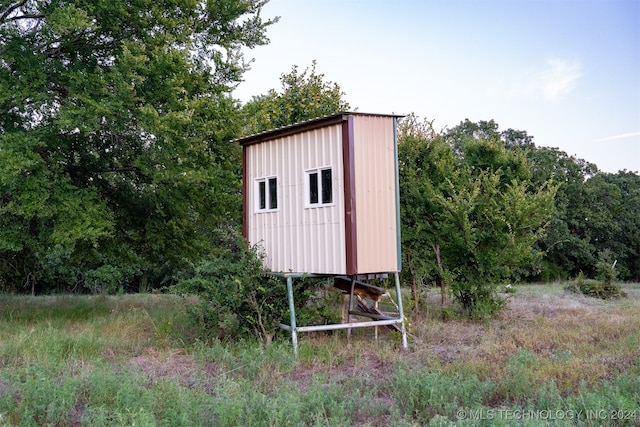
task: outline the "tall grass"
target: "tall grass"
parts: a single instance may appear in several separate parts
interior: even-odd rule
[[[509,303],[510,309],[494,320],[478,323],[413,315],[411,350],[403,352],[395,336],[384,333],[376,343],[366,331],[347,339],[343,333],[302,335],[298,357],[294,357],[287,334],[283,334],[265,349],[252,342],[197,342],[184,317],[186,300],[167,295],[28,297],[0,296],[0,425],[40,426],[44,425],[69,426],[155,425],[176,426],[343,426],[556,425],[563,426],[640,425],[640,286],[626,286],[628,298],[604,302],[564,292],[562,284],[522,287]]]
[[[71,360],[89,361],[110,354],[132,354],[146,347],[159,345],[163,334],[163,327],[175,317],[178,300],[169,296],[140,295],[123,297],[64,296],[58,297],[26,297],[0,296],[0,361],[1,365],[24,366],[35,364],[59,364]]]

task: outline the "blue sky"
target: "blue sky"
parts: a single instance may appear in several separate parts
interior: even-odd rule
[[[280,21],[268,29],[270,44],[247,51],[245,56],[256,60],[233,95],[244,102],[271,89],[280,89],[279,75],[291,71],[292,64],[304,69],[317,59],[316,72],[325,74],[325,81],[338,82],[352,108],[362,112],[407,114],[411,112],[433,121],[436,129],[454,126],[466,118],[474,121],[494,119],[504,129],[526,130],[538,146],[555,147],[593,163],[606,173],[621,170],[640,171],[640,0],[350,0],[272,0],[263,8],[262,17],[280,16]]]

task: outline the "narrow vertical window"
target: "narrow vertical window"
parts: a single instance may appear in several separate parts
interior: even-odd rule
[[[259,209],[262,210],[266,209],[266,186],[265,181],[261,181],[258,183],[259,187]]]
[[[270,178],[269,181],[269,209],[277,209],[277,179],[275,178]]]
[[[315,172],[309,174],[309,203],[312,204],[317,204],[319,200],[318,193],[318,174],[319,173]]]
[[[325,169],[321,171],[322,193],[322,204],[328,204],[332,203],[332,176],[331,169]]]

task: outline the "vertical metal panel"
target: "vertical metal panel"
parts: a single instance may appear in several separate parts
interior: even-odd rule
[[[346,274],[345,265],[343,180],[342,169],[341,125],[332,125],[247,146],[246,159],[246,201],[248,205],[248,239],[251,244],[260,244],[266,256],[265,267],[271,271],[284,272],[299,272],[325,274]],[[334,204],[327,206],[310,208],[305,206],[304,182],[306,169],[331,166],[334,174],[333,189]],[[271,212],[256,212],[254,204],[255,198],[255,179],[268,176],[278,176],[278,210]]]
[[[355,115],[354,130],[355,139],[354,146],[357,215],[356,213],[358,257],[358,273],[390,272],[399,270],[396,207],[396,173],[393,117],[368,115]]]

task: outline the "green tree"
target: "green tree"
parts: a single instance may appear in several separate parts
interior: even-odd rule
[[[12,0],[0,6],[0,200],[0,285],[14,290],[26,285],[70,289],[79,285],[102,289],[118,286],[154,286],[170,279],[181,266],[205,256],[215,244],[209,231],[228,219],[240,219],[239,148],[232,141],[240,132],[238,105],[229,95],[247,67],[239,50],[267,43],[265,29],[272,21],[263,21],[259,14],[265,0],[223,0],[215,1],[159,0],[114,1]]]
[[[556,209],[545,236],[536,244],[544,254],[542,261],[531,273],[532,278],[547,280],[564,279],[577,276],[581,271],[585,273],[593,272],[597,259],[596,250],[589,236],[589,227],[584,220],[591,216],[590,197],[584,183],[598,172],[595,165],[569,155],[555,148],[540,147],[527,152],[534,182],[538,184],[550,180],[558,186],[555,202]]]
[[[591,195],[591,214],[587,222],[590,232],[590,237],[598,254],[610,252],[611,261],[617,261],[616,276],[623,280],[640,281],[640,176],[634,173],[626,171],[621,171],[616,174],[600,173],[589,179],[585,184],[587,190]],[[596,273],[601,269],[596,262]]]
[[[444,276],[445,272],[439,259],[440,247],[447,231],[444,222],[439,220],[443,214],[443,207],[438,200],[438,195],[447,193],[449,187],[448,180],[454,174],[457,164],[453,150],[433,128],[433,121],[421,120],[416,116],[412,113],[399,122],[399,142],[398,151],[402,230],[403,278],[411,284],[412,297],[415,310],[419,311],[421,306],[421,289],[430,284],[436,284],[443,287],[448,280]],[[444,289],[442,293],[443,299],[445,294]]]
[[[552,181],[558,188],[554,203],[556,207],[545,236],[536,243],[535,248],[544,255],[539,261],[521,271],[522,276],[537,280],[551,280],[582,276],[594,278],[600,275],[602,254],[606,253],[618,261],[615,274],[623,280],[638,278],[638,231],[640,227],[640,217],[638,213],[640,187],[637,174],[625,171],[614,174],[600,173],[596,165],[577,158],[555,148],[535,147],[530,138],[523,134],[501,132],[500,136],[510,149],[523,152],[527,157],[534,187]]]
[[[350,106],[343,98],[344,94],[337,83],[325,80],[325,75],[316,73],[316,61],[314,60],[311,66],[300,73],[298,66],[294,65],[289,73],[281,75],[280,79],[282,87],[281,92],[277,92],[273,89],[262,95],[254,96],[252,100],[243,106],[244,128],[243,133],[247,135],[281,127],[300,122],[349,110]]]
[[[502,302],[496,291],[498,283],[512,278],[516,269],[531,262],[535,256],[533,245],[542,236],[553,211],[553,202],[556,188],[548,182],[543,185],[533,185],[526,157],[521,150],[509,150],[493,122],[480,122],[481,132],[467,120],[459,127],[436,135],[431,127],[417,126],[410,123],[401,127],[399,143],[403,237],[403,248],[409,269],[417,271],[432,281],[447,282],[454,296],[466,313],[472,317],[491,315],[500,309]],[[488,123],[488,133],[483,123]]]

